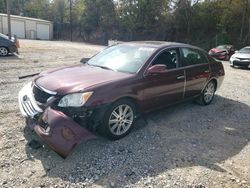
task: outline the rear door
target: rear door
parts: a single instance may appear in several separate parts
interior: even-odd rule
[[[201,51],[197,49],[190,48],[184,47],[186,48],[180,48],[181,59],[180,63],[183,68],[185,68],[185,74],[186,78],[185,89],[184,98],[190,98],[196,96],[198,96],[201,92],[210,76],[210,66],[208,61],[204,53]]]
[[[165,72],[153,75],[147,75],[144,79],[144,92],[145,106],[150,110],[163,106],[175,103],[183,99],[184,86],[184,82],[185,78],[183,69],[179,67],[179,49],[167,49],[159,54],[152,63],[149,68],[154,65],[159,64],[165,64],[167,68]]]

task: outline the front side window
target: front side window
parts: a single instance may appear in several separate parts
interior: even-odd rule
[[[151,47],[138,46],[134,45],[125,44],[121,44],[119,45],[110,47],[101,52],[92,58],[86,63],[93,66],[99,66],[99,67],[111,69],[119,72],[136,73],[144,64],[147,60],[153,53],[155,50],[155,48]]]
[[[174,49],[170,49],[172,50],[167,50],[163,52],[159,55],[158,56],[154,61],[152,65],[162,64],[166,65],[167,69],[172,69],[177,68],[177,51]]]
[[[182,62],[181,60],[182,66],[186,66],[202,64],[208,63],[206,56],[201,52],[195,49],[185,48],[181,48],[182,56]]]

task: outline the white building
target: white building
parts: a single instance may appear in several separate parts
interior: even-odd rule
[[[12,35],[15,35],[19,38],[34,39],[47,40],[51,40],[53,37],[53,26],[52,22],[45,20],[32,18],[19,16],[11,15],[11,31]],[[0,33],[7,34],[8,34],[8,29],[7,14],[4,14],[0,13]]]

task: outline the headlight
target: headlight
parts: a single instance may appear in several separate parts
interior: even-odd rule
[[[60,107],[79,107],[85,104],[89,98],[90,98],[93,93],[94,92],[87,92],[83,93],[75,93],[64,96],[59,102],[58,105]]]
[[[233,56],[231,56],[230,61],[233,61],[237,59]]]

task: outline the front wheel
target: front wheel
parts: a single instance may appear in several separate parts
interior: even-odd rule
[[[206,86],[203,91],[201,95],[198,99],[197,102],[202,105],[209,105],[212,101],[214,97],[216,89],[216,86],[214,81],[210,81]]]
[[[0,47],[0,56],[7,56],[8,54],[8,49],[5,47]]]
[[[135,105],[129,100],[125,100],[125,99],[114,103],[107,111],[104,116],[103,123],[100,128],[99,131],[102,135],[112,140],[115,140],[120,139],[126,136],[131,130],[134,124],[136,115],[136,110]]]

